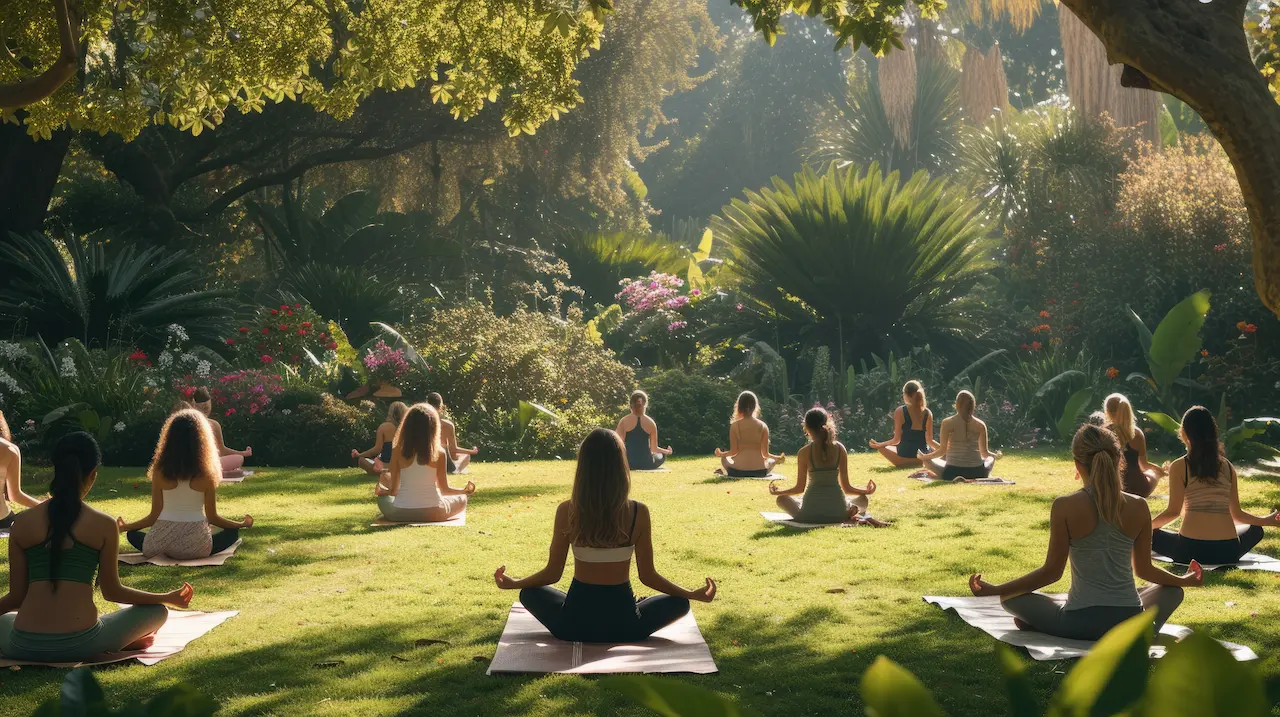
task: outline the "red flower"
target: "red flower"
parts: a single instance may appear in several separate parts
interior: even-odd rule
[[[306,329],[310,329],[312,327],[312,323],[308,321],[305,321],[300,324],[302,328]]]
[[[1050,312],[1046,310],[1039,311],[1039,316],[1044,319],[1052,318]]]
[[[1202,357],[1206,357],[1210,354],[1209,353],[1207,349],[1202,349],[1200,353]]]
[[[235,343],[234,339],[230,338],[226,338],[225,343],[228,345],[234,345]]]
[[[147,356],[142,350],[136,350],[129,356],[129,360],[134,361],[138,361],[143,362],[147,361]]]
[[[265,335],[269,334],[270,331],[270,327],[266,327],[264,326],[261,331],[262,334]]]
[[[264,355],[260,357],[263,364],[269,364],[273,362],[273,358],[269,355]]]
[[[289,326],[286,324],[280,324],[279,326],[279,330],[283,332],[289,330]]]
[[[1025,351],[1029,349],[1029,345],[1025,343],[1024,343],[1022,344],[1021,345],[1021,349]]]
[[[237,330],[242,333],[246,333],[250,330],[246,327],[241,327]]]
[[[272,315],[276,315],[278,314],[278,310],[276,309],[272,309],[271,312]]]
[[[326,345],[326,348],[331,350],[335,350],[339,347],[338,346],[337,342],[332,342],[332,341]]]
[[[1042,344],[1037,341],[1031,343],[1031,348],[1033,350],[1038,351],[1042,349]]]
[[[182,389],[182,393],[185,398],[191,398],[194,394],[196,392],[196,388],[191,386],[187,386]]]
[[[229,417],[230,416],[234,415],[236,413],[236,409],[234,408],[228,408],[225,413],[225,415]]]
[[[300,303],[296,303],[298,304],[294,304],[293,308],[296,309],[300,309],[302,308],[302,304]]]
[[[1245,325],[1244,332],[1249,334],[1256,333],[1257,329],[1256,325],[1251,323]]]
[[[280,304],[279,310],[286,310],[290,307],[287,306],[289,305],[283,304],[281,306]]]
[[[1214,246],[1213,248],[1215,252],[1224,252],[1227,247],[1227,243],[1223,243]]]
[[[301,336],[306,336],[309,332],[305,329],[299,329],[296,333]]]

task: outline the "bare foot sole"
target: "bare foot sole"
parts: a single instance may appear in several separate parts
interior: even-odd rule
[[[720,476],[724,476],[725,472],[721,469],[717,468],[712,472],[716,475]]]
[[[128,651],[145,650],[151,647],[155,641],[155,635],[153,634],[145,636],[124,647],[124,651]]]
[[[1015,617],[1014,620],[1015,625],[1019,630],[1030,631],[1034,631],[1034,628],[1020,619]]]

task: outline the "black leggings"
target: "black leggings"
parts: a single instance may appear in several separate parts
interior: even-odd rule
[[[1189,564],[1193,559],[1207,565],[1219,565],[1235,563],[1260,542],[1263,536],[1263,529],[1258,526],[1237,526],[1238,537],[1234,539],[1216,540],[1205,540],[1193,539],[1165,530],[1152,531],[1152,550],[1169,558],[1179,564]]]
[[[689,599],[662,594],[637,601],[629,583],[614,585],[599,585],[584,583],[574,578],[567,594],[549,586],[521,589],[520,600],[524,607],[558,639],[568,641],[612,643],[640,642],[649,638],[653,633],[677,620],[689,612]]]
[[[725,471],[729,477],[750,478],[759,478],[769,476],[771,471],[767,468],[755,470],[746,470],[730,467]]]
[[[229,528],[212,534],[212,546],[210,555],[215,555],[226,550],[239,539],[238,528]],[[126,535],[128,542],[137,550],[141,552],[143,548],[146,532],[139,530],[130,530]]]

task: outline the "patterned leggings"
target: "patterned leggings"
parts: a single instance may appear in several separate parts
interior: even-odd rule
[[[202,558],[224,551],[239,539],[238,529],[224,529],[215,535],[207,522],[157,521],[150,531],[128,531],[127,540],[148,558],[162,555],[178,560],[186,560]]]

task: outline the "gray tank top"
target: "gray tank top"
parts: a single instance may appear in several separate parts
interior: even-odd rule
[[[945,461],[948,466],[971,467],[982,467],[984,463],[979,448],[979,430],[976,423],[968,426],[962,422],[951,431]]]
[[[1119,529],[1103,520],[1094,501],[1095,513],[1098,517],[1096,528],[1087,536],[1070,541],[1071,584],[1065,609],[1074,610],[1100,606],[1141,608],[1141,604],[1135,585],[1132,567],[1132,555],[1134,539],[1127,536]],[[1085,493],[1094,500],[1093,492],[1086,488]]]

